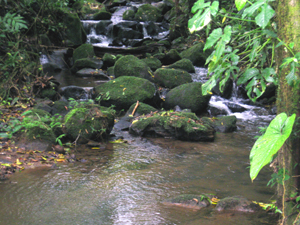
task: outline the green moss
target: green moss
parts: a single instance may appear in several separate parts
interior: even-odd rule
[[[192,82],[192,79],[190,74],[185,71],[176,69],[166,69],[163,68],[156,70],[154,74],[154,82],[161,86],[169,88],[173,88],[183,84]]]
[[[154,71],[162,66],[162,64],[160,60],[154,57],[148,57],[141,60],[146,63],[150,68],[150,69]]]
[[[42,98],[47,98],[51,100],[54,100],[57,94],[57,91],[53,88],[45,88],[47,89],[42,89],[41,93],[38,95]]]
[[[142,115],[157,111],[157,109],[147,104],[143,103],[139,103],[139,104],[136,110],[135,115]],[[136,105],[136,103],[135,103],[131,105],[127,113],[130,114],[131,114]]]
[[[184,59],[180,60],[172,64],[165,67],[166,68],[182,69],[183,70],[190,73],[195,73],[195,69],[192,63],[189,59]]]
[[[42,126],[43,124],[42,122],[39,127],[35,126],[36,127],[33,127],[26,132],[26,137],[31,140],[35,140],[37,139],[49,141],[52,143],[55,143],[56,137],[53,131],[45,124],[44,123],[44,127]]]
[[[105,53],[103,57],[103,61],[106,66],[109,67],[114,66],[115,63],[117,59],[116,56],[108,53]]]
[[[135,15],[135,14],[134,10],[130,9],[131,10],[128,10],[124,12],[122,17],[124,21],[125,20],[133,20]]]
[[[75,62],[77,60],[87,58],[93,58],[95,55],[93,46],[90,44],[82,44],[82,45],[75,49],[73,53],[73,61]]]
[[[140,21],[147,21],[160,22],[162,18],[161,11],[157,8],[149,4],[144,4],[138,8],[138,10],[135,15],[134,19]]]
[[[207,58],[208,57],[210,53],[206,51],[207,52],[203,52],[204,47],[204,43],[199,43],[186,50],[182,52],[181,53],[182,58],[185,58],[190,60],[193,64],[193,65],[200,66],[204,66]]]
[[[99,69],[101,66],[101,64],[95,60],[94,59],[82,58],[84,59],[80,59],[76,60],[72,68],[71,69],[72,72],[74,73],[81,69],[86,68]]]

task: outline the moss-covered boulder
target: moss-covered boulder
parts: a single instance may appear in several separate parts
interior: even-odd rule
[[[117,61],[117,57],[116,56],[109,53],[105,53],[102,60],[103,60],[103,68],[106,68],[114,66],[115,62]]]
[[[181,53],[182,58],[188,59],[194,64],[192,65],[199,66],[204,66],[207,58],[209,55],[209,53],[205,52],[203,52],[204,47],[204,43],[199,43],[195,45],[182,52]]]
[[[87,58],[93,58],[95,55],[93,46],[90,44],[82,44],[82,45],[75,49],[73,53],[73,61],[76,62],[76,60]]]
[[[53,115],[57,114],[65,116],[63,115],[65,115],[70,111],[69,106],[69,105],[68,101],[64,100],[58,100],[60,101],[55,101],[53,105],[52,106],[51,114]]]
[[[182,56],[180,55],[176,49],[172,49],[169,51],[160,59],[163,65],[169,65],[174,63],[182,59]]]
[[[98,12],[93,15],[93,19],[96,20],[110,20],[111,18],[111,13],[103,10],[103,11]]]
[[[86,33],[85,32],[82,26],[80,19],[77,14],[68,13],[61,11],[62,16],[63,24],[66,29],[63,32],[64,39],[67,46],[77,46],[85,43],[87,39]]]
[[[154,57],[150,56],[151,57],[147,57],[141,60],[146,63],[151,70],[154,71],[162,66],[162,64],[160,60]]]
[[[129,130],[130,133],[135,135],[142,136],[173,138],[185,141],[213,141],[214,137],[215,131],[211,125],[200,119],[193,113],[183,112],[172,112],[162,111],[164,112],[157,113],[157,112],[138,117],[133,122]]]
[[[195,73],[195,69],[192,63],[189,59],[182,59],[170,65],[166,66],[165,67],[165,68],[169,68],[180,69],[190,73]]]
[[[200,113],[205,112],[209,103],[210,97],[212,96],[208,95],[203,96],[202,93],[202,88],[201,90],[202,84],[199,82],[194,82],[192,83],[184,84],[177,87],[171,90],[166,96],[165,103],[164,105],[166,109],[171,109],[178,105],[181,109],[191,109],[192,112]]]
[[[115,111],[111,109],[102,106],[96,105],[90,104],[92,105],[85,105],[84,107],[76,108],[70,111],[64,118],[65,122],[66,134],[72,140],[70,141],[74,141],[78,138],[79,143],[87,143],[89,140],[102,141],[107,138],[111,131],[114,125]]]
[[[98,97],[100,96],[100,105],[108,106],[115,105],[116,109],[120,110],[123,109],[127,110],[130,106],[138,101],[148,103],[153,103],[155,96],[156,90],[154,85],[149,81],[145,79],[141,78],[125,76],[120,77],[115,79],[108,82],[95,87],[94,90],[95,96]]]
[[[158,84],[159,86],[166,87],[171,89],[180,85],[192,82],[192,78],[190,74],[187,72],[183,70],[177,69],[170,69],[160,68],[162,69],[157,69],[154,74],[154,82]]]
[[[222,116],[224,117],[219,117],[214,120],[214,126],[215,130],[222,133],[226,133],[235,131],[237,128],[236,124],[237,120],[236,116]]]
[[[187,208],[200,210],[201,209],[209,206],[211,204],[205,195],[184,194],[168,200],[164,202],[164,204],[173,206],[177,206]]]
[[[232,211],[247,212],[256,212],[260,210],[260,206],[250,201],[244,197],[240,196],[235,196],[231,197],[227,197],[222,199],[218,202],[216,207],[215,210],[220,211],[228,210]]]
[[[76,60],[74,64],[71,69],[71,72],[75,73],[80,70],[84,68],[101,69],[103,65],[103,62],[100,60],[96,59],[82,58],[84,59],[80,59]]]
[[[150,73],[150,69],[146,63],[136,57],[132,55],[126,55],[128,56],[124,56],[117,60],[114,67],[114,74],[117,79],[117,77],[126,76],[132,76],[146,79],[151,80],[152,78]]]
[[[135,15],[135,11],[132,9],[128,9],[130,10],[126,10],[123,14],[122,18],[124,19],[122,20],[128,20],[132,21],[133,20]]]
[[[162,21],[162,15],[160,10],[154,6],[153,6],[150,4],[145,4],[141,6],[140,6],[134,17],[135,20],[142,21],[149,21],[158,22]]]

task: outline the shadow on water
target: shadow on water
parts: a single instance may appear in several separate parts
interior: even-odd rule
[[[50,170],[46,168],[39,168],[32,171],[28,170],[13,176],[10,183],[0,183],[0,224],[71,224],[186,224],[211,225],[220,224],[242,225],[275,224],[271,217],[264,214],[227,212],[223,213],[214,212],[213,208],[197,211],[164,205],[163,201],[181,194],[215,193],[219,198],[236,195],[241,195],[251,200],[268,202],[272,196],[273,190],[266,186],[271,172],[266,169],[260,174],[255,182],[251,184],[248,168],[249,164],[248,160],[249,152],[254,141],[247,130],[230,134],[219,134],[214,143],[185,142],[166,139],[144,139],[131,137],[128,133],[121,133],[130,144],[114,144],[113,149],[104,151],[85,149],[81,156],[87,158],[87,163],[77,163],[59,166],[57,170]]]

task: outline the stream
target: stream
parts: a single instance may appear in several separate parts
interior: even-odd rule
[[[104,150],[78,147],[76,156],[85,161],[65,164],[58,164],[58,168],[54,169],[43,167],[28,170],[14,174],[9,180],[0,182],[0,225],[76,225],[88,224],[115,225],[173,225],[177,224],[192,225],[260,225],[275,224],[276,220],[272,214],[260,213],[216,212],[213,207],[197,210],[165,205],[164,201],[182,194],[205,194],[212,193],[220,198],[238,195],[246,197],[250,200],[269,203],[273,196],[275,190],[266,186],[271,177],[271,170],[267,168],[263,169],[252,184],[249,174],[249,153],[255,141],[254,136],[258,134],[258,127],[267,126],[273,117],[263,108],[246,104],[235,95],[229,100],[214,96],[210,99],[210,106],[222,109],[229,115],[235,115],[238,119],[236,132],[230,133],[217,133],[215,141],[211,143],[195,142],[186,142],[170,139],[133,137],[126,131],[112,131],[118,136],[123,136],[129,143],[115,144],[108,144]],[[83,87],[93,87],[98,84],[96,78],[84,78],[74,77],[68,69],[54,75],[62,87],[72,85]],[[103,36],[97,34],[91,29],[88,40],[100,40],[102,46],[108,46],[110,40]],[[192,75],[194,82],[201,81],[206,77],[207,72],[206,68],[196,68],[196,73]],[[226,106],[226,102],[237,104],[247,109],[243,112],[233,112]],[[59,65],[61,60],[56,61],[63,51],[59,50],[52,54],[52,59]],[[120,22],[120,10],[113,15],[113,24]],[[43,56],[44,63],[50,60],[49,56]]]

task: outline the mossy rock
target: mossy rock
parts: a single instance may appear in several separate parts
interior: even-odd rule
[[[59,101],[55,101],[52,107],[52,112],[51,110],[52,115],[58,114],[61,115],[65,115],[70,111],[69,108],[69,103],[66,101],[61,100]]]
[[[156,58],[151,56],[152,57],[147,57],[141,60],[144,62],[149,66],[152,71],[154,71],[161,67],[162,65],[162,64],[160,60]]]
[[[80,70],[84,68],[101,69],[103,64],[103,62],[97,59],[96,59],[82,58],[84,59],[80,59],[76,60],[74,64],[71,69],[71,72],[75,73]]]
[[[222,199],[218,202],[216,207],[215,210],[220,211],[228,210],[232,211],[247,212],[256,212],[260,210],[260,206],[245,198],[241,196],[234,196],[232,197],[227,197]]]
[[[132,55],[128,55],[122,57],[117,60],[114,66],[114,72],[116,79],[117,77],[126,76],[132,76],[146,79],[150,80],[152,79],[151,75],[149,71],[151,71],[147,64],[141,60],[136,57]]]
[[[134,19],[135,15],[135,11],[131,9],[127,10],[123,13],[122,19],[123,17],[123,20],[128,20],[132,21]]]
[[[109,53],[105,53],[102,59],[103,61],[103,66],[106,68],[114,66],[115,62],[117,61],[117,57],[116,56]]]
[[[237,120],[236,116],[222,116],[224,117],[219,117],[215,119],[214,123],[214,127],[216,131],[223,133],[227,133],[235,131],[237,128],[236,124]]]
[[[48,112],[42,109],[34,108],[32,109],[31,109],[28,111],[27,111],[25,116],[28,117],[36,118],[36,120],[39,120],[39,118],[49,118],[49,119],[51,118],[51,114]]]
[[[90,44],[82,44],[82,45],[75,49],[73,53],[73,61],[76,62],[76,60],[87,58],[93,58],[95,55],[93,46]]]
[[[162,15],[160,10],[154,6],[153,6],[150,4],[144,4],[138,8],[138,10],[135,15],[134,19],[138,21],[147,21],[160,22],[162,19]]]
[[[46,88],[42,89],[38,96],[41,98],[47,98],[51,100],[57,100],[58,96],[58,94],[56,90],[54,89],[56,88],[54,88],[48,87],[50,88]]]
[[[70,111],[65,117],[65,124],[67,136],[74,142],[79,136],[80,143],[87,143],[89,140],[102,141],[107,138],[113,127],[114,123],[114,117],[115,111],[111,109],[97,105],[90,104],[92,105],[86,105],[81,108],[76,108]]]
[[[232,95],[233,87],[233,81],[230,77],[226,82],[222,89],[222,90],[221,92],[220,85],[220,81],[218,81],[216,85],[211,90],[213,93],[214,94],[222,97],[223,98],[229,99]]]
[[[54,133],[49,127],[49,126],[41,122],[40,125],[41,126],[36,126],[29,129],[27,131],[24,136],[30,140],[37,140],[47,141],[51,143],[55,143],[56,139],[56,137]]]
[[[107,68],[107,75],[110,76],[114,76],[114,67],[111,67]]]
[[[194,82],[192,83],[184,84],[177,87],[168,92],[166,96],[165,103],[164,105],[166,109],[172,109],[176,106],[178,105],[181,109],[191,109],[192,112],[201,113],[205,112],[208,106],[211,96],[209,95],[202,96],[202,84],[199,82]]]
[[[193,65],[198,66],[204,66],[206,61],[206,60],[210,54],[211,53],[205,52],[203,52],[204,47],[204,43],[199,43],[182,52],[181,53],[182,58],[185,58],[190,60],[193,64]]]
[[[195,69],[192,63],[189,59],[182,59],[170,65],[166,66],[165,67],[165,68],[169,68],[180,69],[190,73],[195,73]]]
[[[182,59],[182,57],[178,52],[176,49],[172,49],[168,52],[167,52],[162,59],[160,59],[164,66],[165,65],[169,65],[174,63]]]
[[[112,15],[111,14],[110,12],[105,11],[102,11],[98,12],[93,15],[93,19],[96,20],[110,20]]]
[[[204,195],[185,194],[183,194],[171,199],[164,202],[164,204],[169,205],[177,206],[187,208],[195,209],[199,210],[203,208],[207,207],[211,204],[210,203]]]
[[[62,14],[63,22],[65,28],[66,28],[63,33],[64,35],[65,42],[67,45],[68,46],[77,46],[85,43],[87,39],[87,36],[82,26],[80,19],[77,14],[66,13],[66,12],[61,11],[60,13]]]
[[[138,116],[148,114],[152,112],[154,112],[158,110],[152,106],[149,105],[141,102],[136,109],[134,116]],[[136,105],[136,103],[135,103],[131,105],[126,114],[127,115],[131,115]]]
[[[155,87],[151,82],[145,79],[134,77],[124,76],[120,77],[103,84],[99,85],[94,88],[95,96],[104,95],[108,92],[109,94],[109,99],[104,99],[100,101],[101,105],[108,106],[115,105],[118,110],[124,109],[127,110],[130,106],[138,101],[141,102],[152,102],[156,92]]]
[[[185,141],[213,141],[215,137],[215,132],[213,128],[210,124],[206,123],[197,117],[194,113],[180,112],[170,112],[164,111],[159,113],[153,113],[143,116],[137,117],[130,127],[129,132],[132,134],[140,136],[161,137],[178,139]]]
[[[159,86],[166,87],[171,89],[178,86],[183,84],[192,82],[192,78],[190,74],[187,72],[183,70],[175,69],[170,69],[160,68],[162,69],[157,69],[154,74],[154,82],[158,84]]]

